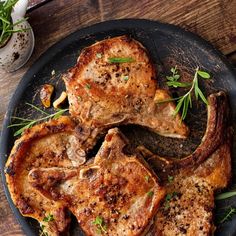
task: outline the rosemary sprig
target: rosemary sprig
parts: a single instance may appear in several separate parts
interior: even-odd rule
[[[210,76],[207,72],[199,70],[199,67],[196,68],[193,80],[191,83],[187,83],[181,82],[179,81],[180,77],[179,73],[178,75],[177,67],[173,67],[175,68],[171,68],[172,75],[171,76],[167,76],[167,86],[177,88],[182,87],[180,88],[186,87],[190,87],[189,91],[187,93],[180,97],[172,99],[160,101],[158,103],[168,102],[172,101],[177,100],[177,104],[174,113],[175,117],[180,111],[182,111],[181,120],[183,120],[186,118],[189,107],[192,108],[192,95],[194,92],[196,100],[200,99],[207,105],[208,103],[206,98],[201,90],[199,86],[199,81],[198,83],[199,78],[205,79],[209,79],[211,77]]]
[[[132,58],[130,57],[122,57],[124,58],[120,57],[115,57],[111,58],[108,58],[108,62],[111,63],[128,63],[136,61]]]
[[[32,104],[28,103],[26,103],[26,104],[34,109],[44,115],[45,116],[37,119],[27,119],[19,117],[17,117],[13,116],[12,118],[18,122],[20,123],[14,123],[8,126],[8,128],[14,127],[18,127],[19,128],[18,130],[14,132],[14,136],[17,136],[23,133],[24,131],[25,130],[31,127],[35,124],[41,121],[47,120],[50,119],[56,119],[60,117],[61,115],[67,111],[69,110],[67,109],[61,109],[52,114],[50,114],[44,111]]]

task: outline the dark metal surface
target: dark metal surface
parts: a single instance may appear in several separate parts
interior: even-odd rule
[[[38,60],[24,76],[11,100],[4,122],[1,139],[1,169],[4,186],[8,200],[14,213],[27,235],[38,235],[38,230],[33,221],[22,217],[12,202],[7,189],[5,178],[3,171],[6,160],[14,142],[13,131],[7,127],[10,123],[10,116],[15,115],[22,117],[30,117],[39,115],[25,105],[26,102],[40,105],[38,93],[41,85],[48,83],[54,84],[56,88],[56,98],[64,88],[64,84],[60,78],[62,73],[74,65],[81,49],[105,38],[126,34],[141,42],[148,50],[156,66],[158,73],[158,83],[161,87],[165,87],[165,75],[167,75],[171,67],[177,65],[182,76],[186,81],[191,79],[197,66],[211,73],[212,80],[201,85],[207,94],[220,90],[226,90],[230,99],[232,115],[232,123],[236,124],[236,80],[233,70],[223,55],[216,50],[209,44],[201,38],[178,27],[162,23],[145,20],[116,20],[97,24],[93,26],[77,31],[53,46],[43,55]],[[192,152],[198,145],[205,131],[206,123],[206,109],[204,105],[200,104],[196,104],[189,114],[186,122],[189,126],[191,130],[190,137],[186,140],[181,140],[169,138],[164,138],[150,132],[140,127],[134,126],[121,127],[122,131],[126,134],[134,146],[142,144],[149,148],[153,151],[163,156],[167,155],[180,158]],[[236,217],[231,222],[220,226],[217,231],[216,235],[234,235],[236,232]],[[82,235],[77,230],[76,223],[73,223],[71,235]],[[55,70],[56,76],[51,76],[51,70]],[[236,205],[236,199],[233,199],[231,203]],[[226,202],[226,207],[230,202]],[[235,160],[235,151],[233,158]]]

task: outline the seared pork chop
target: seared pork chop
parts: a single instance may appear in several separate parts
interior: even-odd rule
[[[173,116],[175,108],[175,104],[171,102],[161,104],[157,101],[170,100],[171,98],[167,91],[158,89],[154,67],[145,48],[138,42],[126,36],[122,36],[104,40],[82,50],[77,62],[76,66],[71,69],[63,76],[66,86],[70,107],[70,114],[79,121],[80,129],[85,138],[81,141],[81,149],[85,151],[84,155],[96,142],[98,136],[105,132],[110,128],[122,124],[135,124],[147,127],[158,134],[165,136],[181,138],[186,138],[188,134],[188,129],[181,120],[179,115]],[[110,61],[115,59],[129,60],[129,62],[115,63]]]
[[[158,174],[162,175],[162,173],[167,173],[174,172],[179,169],[187,167],[192,167],[197,166],[207,159],[224,141],[226,137],[228,128],[228,123],[229,111],[227,97],[224,92],[217,92],[219,93],[211,94],[208,98],[208,107],[207,105],[208,112],[207,127],[204,135],[200,144],[195,151],[188,156],[180,159],[167,157],[162,157],[154,155],[143,146],[139,146],[138,150],[147,157],[149,162]]]
[[[227,187],[228,184],[231,178],[231,138],[229,134],[226,141],[204,162],[197,168],[181,168],[178,173],[170,176],[173,181],[167,182],[164,185],[167,191],[167,194],[164,202],[158,210],[153,227],[149,235],[152,236],[180,236],[184,235],[189,236],[195,235],[202,236],[212,235],[215,229],[213,222],[214,196],[215,191]]]
[[[74,145],[72,141],[76,139],[74,133],[75,123],[68,117],[62,117],[57,120],[52,120],[48,122],[34,126],[33,128],[26,130],[24,134],[16,141],[8,159],[5,170],[7,183],[13,202],[23,215],[34,218],[43,226],[44,232],[51,236],[55,236],[67,231],[70,220],[65,207],[61,203],[50,200],[39,193],[28,183],[28,174],[31,169],[39,167],[69,167],[73,165],[69,158],[71,154],[74,158],[76,155],[70,152],[66,154]],[[48,222],[47,218],[53,215],[53,219]],[[74,152],[77,150],[73,147]]]
[[[108,131],[105,140],[95,158],[94,162],[88,166],[70,169],[66,168],[34,168],[29,174],[29,181],[34,188],[50,199],[60,202],[70,209],[72,213],[76,216],[81,227],[86,235],[101,235],[101,233],[108,235],[117,236],[123,235],[128,236],[140,235],[144,233],[156,212],[160,202],[165,195],[165,191],[159,184],[156,175],[152,172],[144,161],[133,155],[128,155],[124,153],[124,149],[127,144],[126,138],[116,128]]]
[[[211,95],[208,99],[208,124],[206,132],[200,145],[195,152],[187,157],[180,160],[176,160],[169,158],[164,158],[153,154],[142,146],[139,150],[156,171],[163,181],[164,186],[167,190],[167,194],[165,200],[162,204],[157,213],[155,222],[153,228],[148,235],[153,236],[169,236],[186,235],[190,236],[195,235],[211,235],[214,230],[213,219],[214,197],[214,193],[219,190],[227,187],[231,177],[231,141],[232,131],[228,123],[228,106],[226,96],[223,92]]]

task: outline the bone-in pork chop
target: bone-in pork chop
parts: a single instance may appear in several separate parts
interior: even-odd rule
[[[178,159],[179,158],[162,157],[154,155],[143,146],[139,146],[138,149],[148,160],[151,165],[160,176],[163,174],[166,175],[165,173],[172,173],[181,168],[190,167],[196,167],[208,158],[224,141],[226,137],[229,124],[228,125],[229,111],[227,97],[224,92],[220,92],[212,94],[208,97],[208,107],[207,105],[208,112],[207,127],[204,135],[200,144],[194,152],[184,158]]]
[[[175,160],[171,158],[165,158],[152,154],[143,147],[139,149],[143,154],[162,179],[167,192],[165,199],[161,206],[158,210],[153,228],[148,235],[153,236],[173,236],[186,235],[190,236],[195,235],[203,236],[212,235],[215,228],[213,222],[214,197],[214,193],[219,190],[227,187],[231,177],[231,141],[232,131],[228,123],[228,107],[226,95],[222,92],[210,95],[208,99],[208,122],[206,132],[200,145],[195,152],[187,157],[180,160]]]
[[[62,117],[57,120],[52,120],[48,122],[34,126],[30,129],[26,130],[24,134],[16,141],[6,164],[5,172],[8,186],[13,202],[23,215],[34,218],[39,221],[44,229],[44,232],[51,236],[58,235],[63,232],[67,231],[70,219],[64,206],[58,202],[53,201],[46,198],[37,192],[28,182],[28,174],[32,168],[41,167],[69,167],[73,165],[69,157],[76,157],[76,154],[71,151],[71,149],[76,152],[75,144],[74,143],[76,139],[74,133],[75,123],[68,117]],[[51,215],[53,215],[53,219],[49,220]]]
[[[214,193],[218,190],[225,188],[229,183],[231,176],[231,139],[229,135],[224,143],[204,162],[197,168],[184,168],[180,169],[178,174],[169,175],[169,179],[173,181],[166,182],[164,185],[167,191],[167,194],[164,202],[158,210],[153,228],[148,236],[180,236],[184,235],[189,236],[195,235],[202,236],[212,235],[215,229],[213,222],[214,198]]]
[[[84,167],[70,169],[66,168],[35,168],[29,174],[29,181],[33,187],[40,191],[42,194],[51,199],[62,203],[70,209],[72,213],[76,216],[81,227],[86,235],[100,235],[102,234],[114,236],[122,235],[129,236],[140,235],[144,233],[150,224],[151,221],[156,212],[160,202],[164,196],[165,192],[158,182],[156,175],[152,172],[144,161],[133,155],[128,155],[124,153],[124,149],[127,144],[125,137],[116,128],[110,130],[106,136],[105,140],[95,158],[93,163]]]
[[[161,135],[165,136],[181,138],[186,138],[188,134],[188,129],[181,120],[179,115],[174,116],[175,105],[172,102],[159,104],[158,101],[170,100],[171,98],[167,91],[158,88],[156,79],[155,70],[146,50],[140,43],[126,36],[122,36],[104,40],[82,50],[76,65],[63,76],[66,86],[70,107],[70,114],[80,122],[80,129],[84,136],[84,142],[81,149],[87,152],[96,142],[96,137],[107,131],[110,128],[122,124],[135,124],[144,126]]]

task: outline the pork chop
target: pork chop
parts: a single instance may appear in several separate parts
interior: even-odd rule
[[[229,111],[227,97],[224,92],[220,92],[212,94],[208,97],[208,107],[207,105],[208,112],[207,127],[204,135],[200,144],[193,153],[183,158],[179,159],[178,158],[162,157],[154,155],[144,147],[140,146],[139,145],[138,149],[147,159],[147,160],[159,175],[172,172],[173,173],[177,170],[182,168],[189,167],[195,167],[199,165],[207,159],[224,141],[226,137],[229,124],[228,125]]]
[[[167,194],[164,202],[158,210],[154,224],[154,225],[148,236],[178,236],[183,235],[190,236],[194,235],[203,236],[213,235],[215,228],[213,222],[214,198],[214,194],[216,191],[227,187],[231,178],[231,135],[229,134],[225,142],[204,162],[196,168],[183,168],[179,170],[179,172],[168,177],[173,181],[166,182],[164,185],[167,191]]]
[[[108,131],[105,140],[95,158],[94,162],[88,166],[70,169],[66,168],[34,168],[29,174],[29,181],[33,187],[52,200],[58,201],[67,206],[76,217],[81,227],[86,235],[99,235],[103,234],[115,236],[125,235],[128,236],[141,235],[145,232],[157,210],[159,204],[165,193],[164,189],[159,185],[157,177],[143,160],[134,155],[128,155],[124,153],[124,149],[127,144],[126,138],[119,132],[117,127]]]
[[[153,154],[143,147],[139,149],[161,178],[166,189],[167,193],[165,200],[158,210],[153,228],[148,235],[153,236],[171,236],[186,235],[190,236],[195,235],[203,236],[212,234],[215,228],[213,222],[214,197],[214,193],[226,187],[231,179],[231,143],[232,131],[228,123],[228,105],[226,95],[222,92],[216,94],[212,94],[208,99],[208,122],[206,132],[200,145],[192,154],[187,157],[180,160],[175,160],[172,158],[166,158]]]
[[[83,49],[79,57],[76,65],[72,68],[63,76],[66,86],[70,107],[70,114],[79,121],[80,128],[85,137],[81,142],[82,148],[86,153],[96,142],[98,136],[106,132],[109,128],[123,124],[135,124],[144,126],[163,136],[179,138],[186,138],[188,134],[188,129],[182,121],[179,115],[174,116],[175,106],[173,102],[159,104],[158,101],[171,100],[169,92],[158,88],[154,66],[145,48],[138,42],[126,36],[122,36],[113,38],[106,39]]]
[[[20,211],[22,215],[36,219],[42,226],[44,232],[51,236],[55,236],[67,231],[70,220],[70,218],[65,207],[61,203],[50,200],[37,192],[28,182],[28,174],[31,169],[38,167],[68,167],[72,166],[72,162],[69,157],[71,156],[75,157],[76,155],[70,151],[71,147],[76,152],[74,143],[76,139],[74,134],[75,124],[69,117],[61,117],[61,118],[37,125],[25,131],[25,133],[16,141],[8,159],[5,170],[7,183],[13,202]],[[53,215],[53,219],[49,220],[51,215]]]

